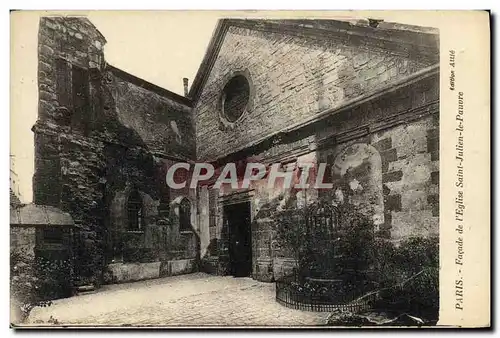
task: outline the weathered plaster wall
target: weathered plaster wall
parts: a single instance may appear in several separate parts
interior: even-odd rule
[[[191,108],[153,92],[127,80],[121,71],[112,68],[106,75],[106,81],[111,90],[116,107],[117,118],[124,126],[135,131],[151,152],[181,158],[187,158],[194,159],[195,151],[194,124],[192,120]]]
[[[335,190],[333,198],[336,204],[341,204],[347,202],[358,207],[361,212],[371,217],[377,231],[380,225],[384,223],[384,204],[382,188],[382,162],[380,154],[373,146],[363,143],[355,143],[346,147],[336,156],[331,168],[331,175]]]
[[[197,148],[199,158],[212,160],[245,147],[251,142],[289,126],[307,119],[324,110],[336,107],[347,101],[403,78],[429,65],[419,59],[405,58],[365,46],[353,46],[342,42],[325,39],[305,38],[282,33],[265,32],[230,26],[217,58],[196,106]],[[224,127],[219,121],[220,108],[218,104],[222,90],[227,81],[237,72],[244,72],[248,74],[253,95],[251,99],[250,109],[233,128]]]

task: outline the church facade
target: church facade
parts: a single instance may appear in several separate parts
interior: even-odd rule
[[[87,19],[72,17],[45,17],[40,20],[38,81],[39,93],[38,121],[33,128],[35,135],[34,203],[57,207],[71,214],[78,228],[74,241],[76,285],[122,282],[200,271],[223,275],[248,276],[261,281],[274,281],[295,263],[280,250],[272,215],[285,206],[298,208],[320,199],[339,205],[348,200],[372,219],[377,236],[395,242],[413,236],[437,236],[439,231],[439,35],[434,29],[368,20],[349,22],[329,20],[282,20],[224,19],[219,22],[191,88],[182,96],[151,84],[106,63],[103,52],[106,40]],[[210,180],[194,188],[173,189],[165,184],[165,175],[172,164],[208,162],[219,171],[228,163],[236,163],[239,175],[247,163],[280,164],[281,170],[298,172],[303,163],[327,163],[326,180],[333,185],[333,189],[296,191],[284,187],[268,188],[264,178],[243,189],[225,185],[216,190]],[[192,173],[186,170],[181,176],[188,180]]]

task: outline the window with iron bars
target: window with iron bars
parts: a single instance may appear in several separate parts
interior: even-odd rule
[[[128,231],[143,231],[143,223],[144,225],[143,216],[143,208],[141,196],[137,190],[135,190],[130,194],[127,205],[128,217]]]

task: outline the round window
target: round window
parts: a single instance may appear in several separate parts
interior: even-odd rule
[[[250,86],[248,81],[245,76],[241,75],[237,75],[230,80],[223,89],[222,106],[223,114],[228,121],[233,122],[237,121],[245,111],[247,107],[249,101],[250,91]]]

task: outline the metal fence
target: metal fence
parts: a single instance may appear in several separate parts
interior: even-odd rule
[[[352,293],[349,295],[340,295],[335,296],[331,294],[325,294],[320,291],[299,291],[288,281],[278,281],[276,284],[276,301],[286,307],[305,311],[324,312],[330,312],[338,310],[344,311],[355,312],[370,310],[376,298],[376,294],[365,296],[361,298],[357,295]]]

